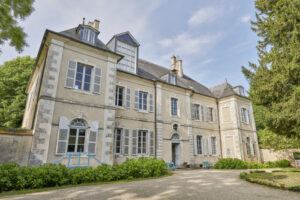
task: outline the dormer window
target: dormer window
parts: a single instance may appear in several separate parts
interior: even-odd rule
[[[171,84],[176,85],[177,80],[176,82],[176,76],[172,74],[169,74],[168,78],[168,82]]]
[[[84,28],[80,30],[80,37],[81,41],[87,42],[93,44],[95,43],[96,35],[95,31],[92,30],[88,28]]]
[[[233,89],[235,92],[236,93],[239,95],[244,96],[245,96],[244,89],[243,87],[239,85],[239,86],[234,87]]]

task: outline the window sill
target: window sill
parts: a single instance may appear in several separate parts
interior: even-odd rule
[[[137,110],[138,112],[143,113],[149,113],[149,111],[145,110]]]
[[[76,93],[84,94],[93,95],[100,95],[101,93],[102,92],[98,93],[95,93],[90,91],[86,91],[73,88],[64,87],[65,89],[69,89]]]
[[[171,115],[171,117],[177,118],[181,118],[180,117],[179,115]]]
[[[116,106],[115,104],[115,108],[123,110],[127,110],[122,106]]]

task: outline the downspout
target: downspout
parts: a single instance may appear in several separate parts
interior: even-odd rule
[[[156,114],[157,110],[156,112],[157,106],[156,100],[157,96],[157,92],[156,87],[157,83],[155,80],[153,84],[154,84],[155,91],[154,96],[155,103],[154,104],[154,123],[155,127],[154,142],[155,149],[154,150],[154,156],[156,159],[157,155],[156,151],[157,149],[157,142],[156,140],[157,136],[156,138],[157,132],[157,125],[156,120],[157,122]]]
[[[217,98],[216,102],[217,100],[217,106],[218,118],[218,122],[219,136],[220,151],[221,158],[223,158],[222,143],[221,133],[220,118],[219,105],[219,101]]]

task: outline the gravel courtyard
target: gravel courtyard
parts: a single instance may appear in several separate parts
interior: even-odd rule
[[[300,193],[293,192],[270,188],[256,184],[252,184],[238,178],[238,176],[241,171],[231,170],[178,170],[173,176],[157,179],[125,183],[109,184],[94,186],[87,186],[70,188],[66,189],[49,191],[45,192],[22,195],[3,197],[0,199],[10,199],[21,200],[26,199],[31,200],[36,199],[40,200],[57,199],[80,199],[85,200],[89,199],[114,200],[124,199],[132,200],[136,199],[147,200],[159,200],[163,199],[182,200],[196,199],[207,200],[234,200],[238,199],[247,200],[264,200],[268,199],[289,200],[300,200]]]

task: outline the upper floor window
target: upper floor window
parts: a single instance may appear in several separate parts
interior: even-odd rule
[[[116,49],[116,53],[120,54],[124,56],[122,60],[120,60],[117,66],[118,68],[119,69],[133,73],[135,73],[136,67],[136,63],[137,47],[135,47],[126,43],[122,42],[118,40],[117,43]]]
[[[249,124],[250,122],[250,115],[249,110],[245,109],[247,108],[242,107],[241,110],[241,120],[244,124],[245,123]]]
[[[171,84],[176,85],[176,76],[172,74],[169,74],[168,77],[168,82]]]
[[[214,122],[214,113],[212,112],[214,112],[212,107],[208,107],[208,121],[212,122],[213,120]]]
[[[200,108],[199,104],[192,104],[192,119],[196,120],[200,120],[200,112],[199,109],[200,111],[199,107]]]
[[[93,44],[95,43],[96,36],[95,31],[92,30],[88,28],[84,28],[80,30],[80,39],[83,41]]]
[[[76,72],[75,85],[75,89],[87,91],[90,91],[91,76],[92,68],[88,66],[78,63],[77,66]]]
[[[145,110],[146,112],[147,108],[147,93],[145,92],[139,91],[139,110]]]
[[[178,107],[177,109],[178,103],[178,99],[174,98],[171,98],[171,115],[173,116],[177,116],[178,114]]]
[[[123,105],[124,88],[119,86],[116,87],[116,92],[115,105],[118,106],[122,107]]]

